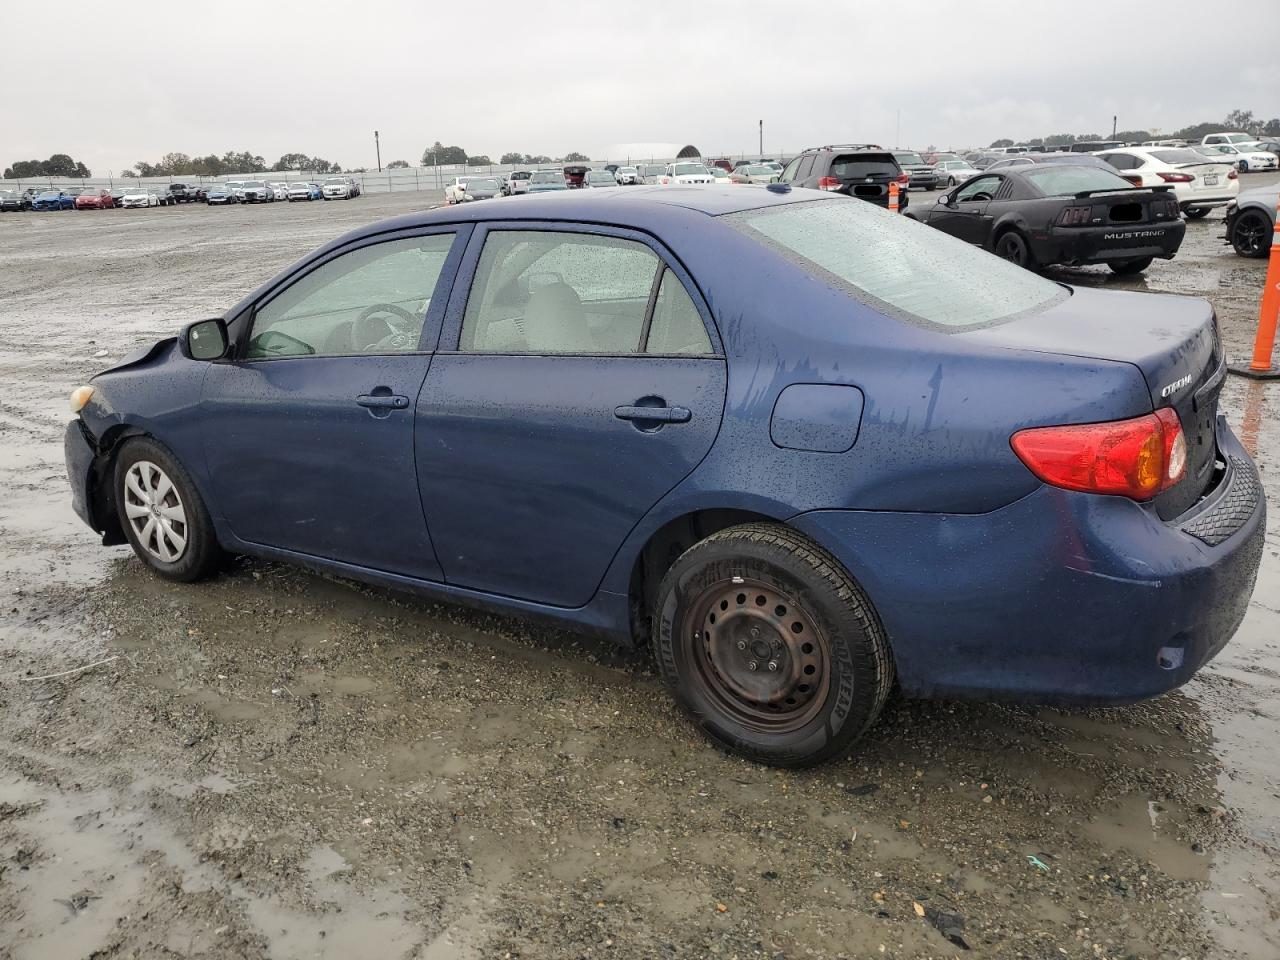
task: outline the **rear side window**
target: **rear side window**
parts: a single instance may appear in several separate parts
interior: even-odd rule
[[[900,170],[899,166],[892,156],[886,154],[882,155],[842,155],[834,158],[831,165],[830,175],[842,180],[862,179],[869,176],[897,176]]]
[[[1066,295],[1058,285],[953,237],[870,204],[842,197],[754,210],[724,217],[727,222],[858,300],[894,315],[949,327],[967,327],[986,324],[1048,306]]]
[[[810,154],[800,158],[800,163],[795,174],[795,179],[802,181],[808,178],[811,174],[814,165],[815,155]]]
[[[655,354],[708,355],[713,352],[703,321],[687,291],[677,276],[667,269],[662,278],[655,303],[645,352]]]
[[[495,231],[486,238],[466,307],[459,349],[479,352],[553,354],[634,353],[640,349],[645,317],[661,262],[649,247],[636,241],[606,236],[552,231]]]

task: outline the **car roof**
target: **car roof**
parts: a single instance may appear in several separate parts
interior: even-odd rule
[[[751,187],[706,185],[694,187],[635,187],[620,191],[569,191],[550,194],[513,196],[481,204],[454,205],[405,215],[359,228],[334,243],[345,243],[364,236],[442,223],[501,221],[570,221],[630,226],[640,229],[657,229],[667,218],[680,219],[692,213],[712,217],[756,209],[809,201],[845,202],[820,191],[803,189],[779,191]]]

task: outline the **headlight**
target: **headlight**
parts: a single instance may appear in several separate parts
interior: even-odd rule
[[[95,391],[93,387],[88,385],[82,385],[73,390],[70,395],[70,408],[72,413],[79,413],[89,402],[93,396]]]

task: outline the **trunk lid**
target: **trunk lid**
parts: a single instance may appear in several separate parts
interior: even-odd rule
[[[1217,400],[1227,371],[1215,313],[1209,301],[1178,296],[1092,290],[1075,287],[1070,298],[1040,313],[958,335],[1002,347],[1130,363],[1142,373],[1154,409],[1171,406],[1177,413],[1187,440],[1188,464],[1182,481],[1155,499],[1158,514],[1165,520],[1183,513],[1205,492],[1215,475]]]

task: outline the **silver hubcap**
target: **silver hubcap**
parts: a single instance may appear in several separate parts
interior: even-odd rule
[[[124,484],[124,504],[126,516],[138,541],[147,553],[165,563],[176,563],[185,552],[188,533],[185,509],[174,485],[165,472],[151,461],[140,461],[127,468]]]

